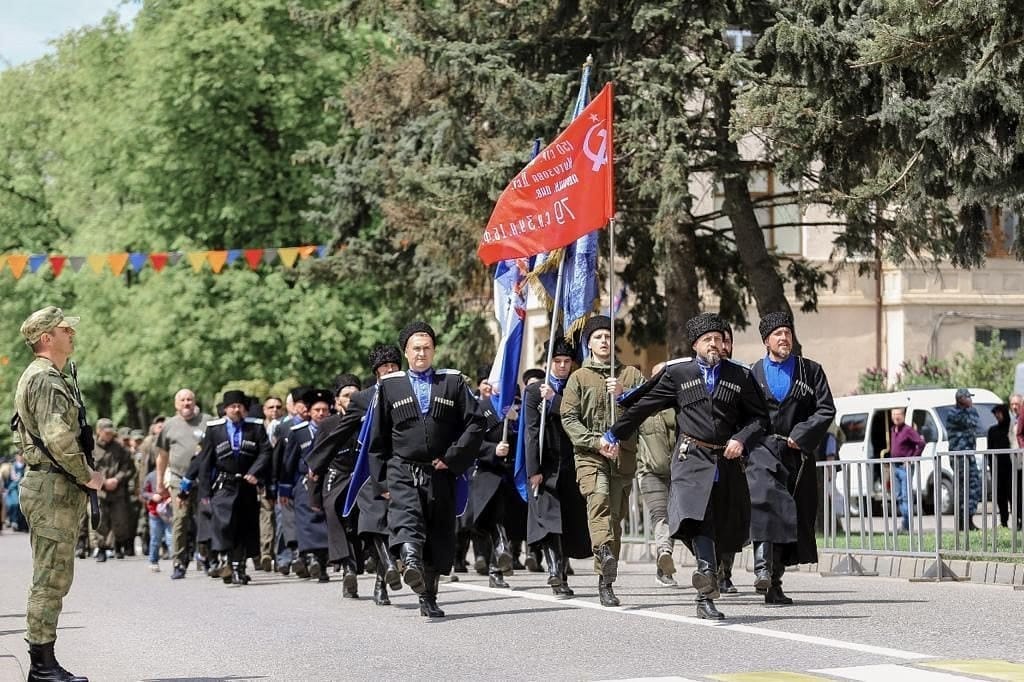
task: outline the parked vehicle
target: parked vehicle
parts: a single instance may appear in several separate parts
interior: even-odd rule
[[[848,502],[851,514],[859,514],[869,499],[879,513],[885,482],[881,460],[887,458],[891,428],[890,409],[906,408],[906,420],[923,436],[926,444],[922,457],[949,451],[944,418],[955,408],[955,389],[920,389],[887,393],[849,396],[835,399],[839,446],[838,451],[840,460],[879,459],[879,464],[869,464],[860,469],[855,481],[853,473],[848,483],[839,475],[836,482],[839,491],[845,493],[848,484]],[[1003,401],[989,390],[972,388],[974,407],[978,410],[977,450],[986,449],[988,429],[996,422],[990,409]],[[954,470],[949,458],[941,458],[940,507],[943,514],[952,514],[954,499]],[[921,483],[925,492],[922,504],[927,514],[934,508],[934,471],[933,462],[923,460],[920,464]],[[979,469],[984,472],[984,459],[977,457]]]

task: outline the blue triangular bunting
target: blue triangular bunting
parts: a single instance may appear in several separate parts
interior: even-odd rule
[[[144,267],[150,257],[147,253],[137,252],[132,252],[129,256],[129,260],[132,270],[139,272]]]
[[[48,261],[48,256],[45,254],[30,254],[28,262],[28,266],[30,273],[36,273],[39,268]]]

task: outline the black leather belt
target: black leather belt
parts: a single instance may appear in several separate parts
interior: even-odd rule
[[[58,474],[63,473],[52,464],[47,464],[42,463],[38,464],[27,465],[29,470],[37,472],[41,471],[45,473],[54,473]]]

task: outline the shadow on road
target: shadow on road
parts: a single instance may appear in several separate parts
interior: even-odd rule
[[[527,611],[523,609],[499,611],[492,611],[473,613],[453,613],[447,612],[445,618],[431,619],[426,619],[432,622],[442,622],[473,618],[479,618],[496,617],[508,615],[523,615],[525,611],[531,615],[539,613],[562,611],[575,610],[571,607],[532,608]],[[419,610],[419,605],[398,605],[397,608],[404,610]],[[451,602],[446,602],[438,605],[445,609]]]
[[[233,676],[213,677],[186,677],[164,678],[144,678],[141,682],[216,682],[243,681],[265,679],[267,676],[253,675]]]

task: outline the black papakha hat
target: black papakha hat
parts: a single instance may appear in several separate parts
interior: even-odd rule
[[[602,315],[595,315],[587,321],[583,329],[581,337],[581,344],[584,348],[588,346],[590,336],[595,332],[599,330],[611,330],[611,320],[608,316]]]
[[[375,375],[378,368],[385,364],[392,363],[401,367],[402,361],[402,355],[400,350],[396,346],[389,344],[378,344],[369,352],[368,359],[372,371]]]
[[[399,334],[399,347],[404,353],[408,341],[414,334],[421,333],[429,335],[436,346],[436,334],[430,325],[422,321],[414,321],[406,326]]]
[[[555,340],[552,354],[552,358],[559,356],[563,356],[575,359],[576,353],[572,345],[560,335]]]
[[[759,324],[759,331],[763,342],[772,332],[781,327],[788,327],[792,332],[794,329],[794,322],[791,314],[784,312],[772,312],[764,315]]]
[[[545,381],[545,375],[544,370],[537,368],[531,368],[523,372],[522,377],[522,383],[525,385],[529,384],[531,379],[535,379],[539,381]]]
[[[718,332],[724,335],[725,331],[728,327],[724,320],[714,313],[706,312],[689,319],[686,324],[688,339],[691,346],[702,336],[711,332]]]
[[[352,386],[361,389],[361,382],[360,378],[353,374],[347,373],[341,373],[334,378],[333,387],[334,394],[338,394],[344,387]]]
[[[242,390],[226,390],[223,396],[222,405],[227,406],[233,404],[241,404],[248,407],[249,403],[249,398]]]
[[[309,409],[318,402],[324,402],[333,408],[334,400],[334,395],[331,391],[324,389],[318,389],[314,388],[308,390],[300,399]]]
[[[491,371],[491,367],[482,365],[478,367],[476,378],[478,383],[489,379]]]

